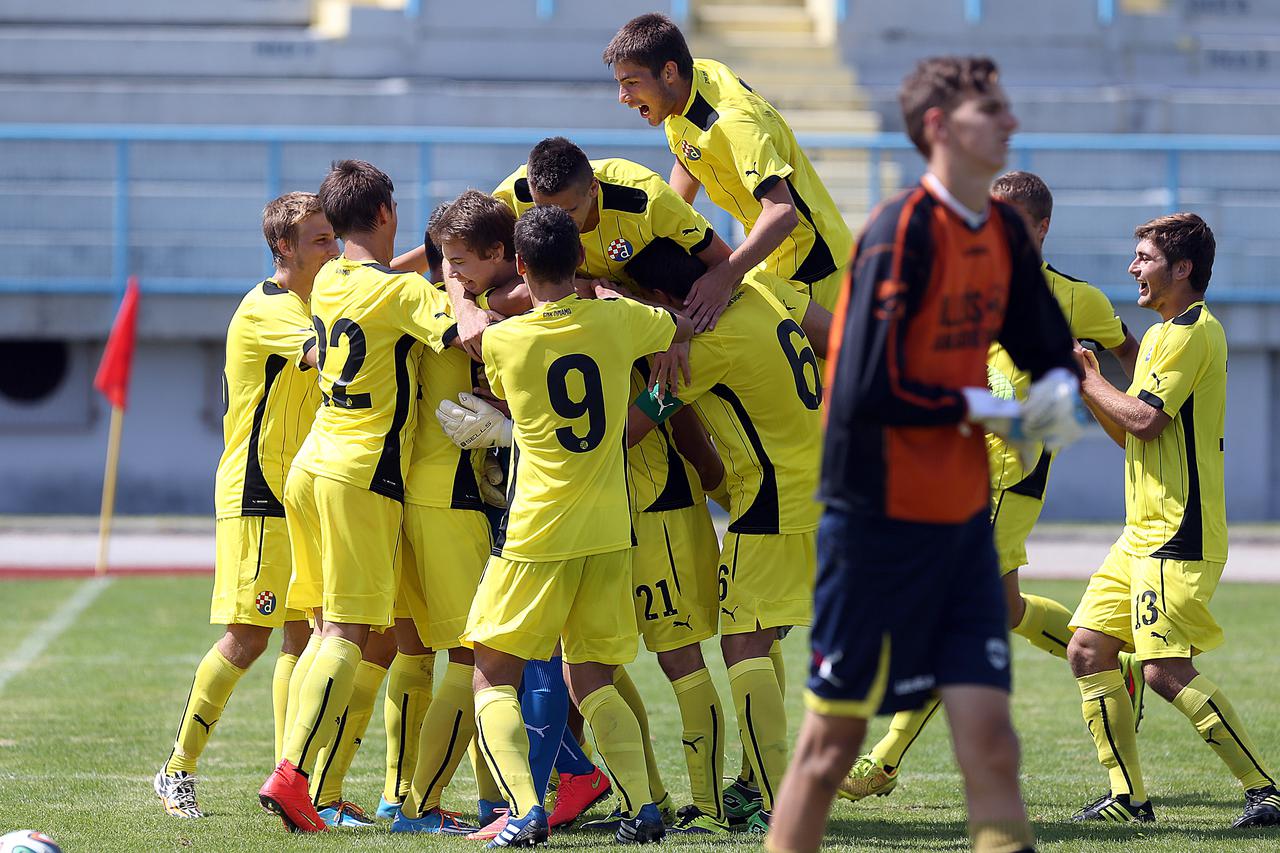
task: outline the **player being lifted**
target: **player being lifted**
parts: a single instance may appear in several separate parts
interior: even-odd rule
[[[265,649],[272,629],[285,626],[285,641],[273,680],[277,751],[282,739],[289,675],[308,633],[304,615],[285,606],[292,562],[283,501],[285,481],[292,460],[311,425],[321,396],[302,353],[312,332],[308,305],[316,272],[339,252],[335,236],[314,193],[292,192],[274,200],[264,209],[262,228],[276,268],[271,278],[257,285],[244,297],[229,323],[223,379],[225,447],[215,475],[216,554],[211,623],[226,625],[226,632],[201,660],[184,708],[171,755],[153,781],[166,812],[185,819],[202,817],[195,795],[197,761],[241,676]]]
[[[630,20],[613,38],[602,55],[619,85],[619,101],[636,110],[652,126],[664,125],[669,146],[676,159],[669,182],[686,201],[693,202],[699,187],[705,188],[711,201],[732,215],[745,229],[748,235],[725,265],[710,268],[696,284],[686,304],[699,329],[712,325],[743,275],[760,263],[829,310],[833,307],[853,240],[851,233],[788,125],[772,106],[719,61],[693,58],[680,30],[668,17],[652,12]]]
[[[996,549],[1003,580],[1011,630],[1037,647],[1065,660],[1071,612],[1058,602],[1019,590],[1019,568],[1027,563],[1026,541],[1042,510],[1052,454],[1040,445],[1018,449],[997,434],[987,433],[991,488],[991,512]],[[1045,262],[1041,265],[1047,284],[1066,317],[1072,336],[1113,352],[1127,375],[1132,376],[1138,347],[1105,295],[1088,283],[1066,276]],[[861,756],[840,788],[840,796],[856,801],[872,794],[888,795],[898,784],[898,772],[907,751],[941,705],[936,696],[919,709],[895,713],[888,732],[867,755]],[[1013,171],[996,179],[991,194],[1019,209],[1033,226],[1033,236],[1041,247],[1049,230],[1053,199],[1048,187],[1033,173]],[[999,378],[1019,400],[1025,400],[1031,375],[1017,368],[1007,351],[996,342],[988,353],[988,374]],[[1133,656],[1124,654],[1127,682],[1132,684],[1135,707],[1141,696],[1141,673],[1132,674]],[[1024,466],[1021,454],[1032,453],[1031,465]]]
[[[663,821],[649,794],[640,730],[635,716],[613,685],[615,668],[635,658],[636,628],[630,585],[633,544],[624,445],[631,365],[637,359],[690,336],[689,320],[624,299],[586,300],[576,295],[573,278],[583,256],[576,223],[557,207],[537,206],[516,221],[516,259],[534,302],[534,309],[488,328],[482,338],[487,377],[494,394],[511,405],[512,422],[494,412],[445,427],[462,446],[513,445],[508,511],[470,613],[466,637],[476,649],[476,701],[479,744],[509,802],[512,816],[490,847],[519,846],[546,841],[547,815],[538,800],[528,760],[529,743],[514,690],[527,660],[548,658],[561,638],[571,694],[593,732],[626,814],[617,832],[618,841],[643,843],[663,837]]]
[[[975,851],[1028,851],[1034,842],[1018,786],[1018,745],[1009,714],[1010,681],[1007,618],[989,520],[988,459],[980,428],[1003,409],[1018,413],[1026,436],[1057,447],[1080,431],[1075,416],[1077,376],[1068,328],[1044,281],[1039,254],[1019,211],[988,195],[1017,125],[990,59],[979,57],[939,57],[921,61],[904,81],[899,94],[908,135],[927,160],[928,171],[919,185],[879,207],[859,239],[849,283],[841,297],[829,363],[832,367],[820,496],[828,503],[821,523],[807,712],[766,845],[777,851],[817,851],[833,797],[855,758],[871,714],[916,709],[940,691],[964,780]],[[996,400],[985,385],[988,348],[997,339],[1033,380],[1025,403]]]
[[[322,608],[323,640],[300,689],[297,714],[287,736],[282,759],[260,790],[260,800],[292,830],[321,831],[326,828],[308,796],[307,782],[320,748],[332,740],[348,702],[370,627],[392,625],[408,443],[413,427],[414,365],[409,356],[417,340],[439,351],[445,346],[444,336],[454,324],[445,298],[421,276],[389,269],[397,223],[392,181],[381,171],[362,160],[336,162],[318,192],[325,214],[345,244],[343,255],[326,265],[316,279],[311,302],[323,404],[290,472],[285,494],[296,574],[312,592],[298,606]]]
[[[1184,715],[1245,789],[1245,807],[1233,828],[1280,824],[1280,803],[1275,774],[1258,753],[1241,719],[1221,689],[1193,666],[1193,655],[1219,647],[1224,635],[1208,607],[1227,558],[1223,444],[1227,381],[1227,346],[1223,329],[1204,301],[1216,249],[1210,227],[1197,214],[1177,213],[1150,221],[1136,228],[1137,247],[1128,271],[1138,281],[1138,305],[1156,311],[1162,319],[1145,333],[1140,348],[1140,370],[1124,393],[1100,375],[1095,358],[1079,347],[1076,353],[1085,372],[1081,393],[1108,435],[1126,450],[1126,522],[1124,531],[1090,582],[1071,623],[1075,628],[1067,653],[1081,692],[1083,714],[1110,779],[1110,791],[1074,815],[1073,819],[1122,822],[1155,820],[1138,758],[1133,716],[1116,656],[1123,649],[1136,650],[1147,685]]]

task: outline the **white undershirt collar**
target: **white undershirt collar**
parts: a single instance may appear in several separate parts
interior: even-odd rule
[[[974,212],[958,200],[935,175],[926,171],[921,182],[972,229],[979,229],[988,219],[989,206],[981,212]]]

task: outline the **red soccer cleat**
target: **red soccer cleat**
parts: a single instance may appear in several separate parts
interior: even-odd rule
[[[280,818],[290,832],[325,832],[328,828],[311,801],[308,780],[292,762],[282,760],[259,790],[259,798],[263,807]]]
[[[553,828],[570,825],[590,808],[607,797],[611,790],[611,781],[597,766],[591,773],[578,775],[561,774],[553,811],[549,819],[549,825]]]
[[[508,821],[508,809],[500,808],[495,811],[496,817],[492,822],[477,831],[465,836],[469,840],[481,840],[490,841],[497,837],[506,826]]]

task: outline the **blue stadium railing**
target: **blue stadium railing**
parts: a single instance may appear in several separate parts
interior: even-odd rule
[[[960,0],[963,4],[965,21],[973,25],[982,21],[984,13],[983,0]],[[1116,15],[1116,0],[1096,0],[1097,18],[1100,24],[1107,25],[1111,24]],[[837,22],[842,23],[846,20],[850,5],[860,0],[834,0],[835,6],[835,15]],[[673,3],[673,17],[675,14]],[[416,3],[418,0],[409,0]]]
[[[403,144],[418,147],[417,219],[424,223],[434,200],[429,191],[433,145],[496,145],[529,146],[560,131],[534,128],[302,126],[293,127],[152,125],[0,124],[0,142],[95,142],[112,144],[115,151],[110,229],[111,267],[108,275],[70,279],[46,279],[0,275],[0,292],[110,293],[122,290],[127,277],[130,227],[130,147],[135,143],[261,143],[265,163],[262,196],[264,202],[282,193],[282,146],[297,143]],[[1030,170],[1038,152],[1145,152],[1163,158],[1165,206],[1170,211],[1178,209],[1181,187],[1180,161],[1184,154],[1248,153],[1277,155],[1276,169],[1280,169],[1280,136],[1116,134],[1025,134],[1014,137],[1011,165]],[[799,133],[800,142],[808,149],[862,150],[868,153],[867,185],[871,204],[879,202],[886,156],[911,150],[911,144],[901,133],[862,133]],[[664,149],[664,138],[659,132],[575,129],[572,137],[584,147],[602,149]],[[147,278],[146,289],[153,292],[206,293],[223,291],[221,281]],[[1219,296],[1244,301],[1280,301],[1280,292],[1246,285]],[[719,233],[730,234],[734,231],[726,213],[719,211],[712,219]],[[225,282],[227,288],[238,289],[243,281]]]

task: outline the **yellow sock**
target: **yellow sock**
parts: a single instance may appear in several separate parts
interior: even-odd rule
[[[404,802],[403,811],[406,817],[415,818],[439,806],[443,790],[451,780],[476,731],[476,706],[472,683],[473,666],[450,662],[422,722],[420,739],[410,791]]]
[[[1067,645],[1072,634],[1069,625],[1072,614],[1068,609],[1057,601],[1039,596],[1024,593],[1022,596],[1025,606],[1023,618],[1011,631],[1025,638],[1034,646],[1065,660]]]
[[[725,820],[720,783],[724,763],[725,719],[720,698],[707,669],[703,668],[672,682],[681,716],[683,730],[681,736],[689,777],[692,803],[704,813],[719,821]]]
[[[496,781],[481,753],[477,739],[473,738],[468,747],[468,755],[472,766],[477,788],[477,794],[478,798],[492,803],[505,802],[505,796],[499,789]]]
[[[781,640],[775,640],[771,646],[769,655],[781,693],[784,698],[786,694],[785,662],[782,651]],[[751,769],[751,765],[744,745],[741,756],[739,780],[752,789],[757,787],[754,773]]]
[[[533,781],[528,754],[529,743],[515,688],[508,686],[486,688],[475,693],[476,735],[481,751],[502,793],[501,799],[508,801],[511,816],[522,817],[534,806],[540,804]]]
[[[1263,764],[1242,721],[1227,698],[1217,686],[1204,675],[1198,675],[1174,697],[1172,704],[1190,720],[1200,735],[1247,790],[1276,784],[1273,772]]]
[[[733,665],[728,670],[740,735],[764,802],[763,808],[767,811],[772,809],[773,800],[786,768],[787,758],[787,723],[782,695],[771,660],[764,658],[751,658]]]
[[[607,685],[596,690],[582,700],[579,708],[593,734],[602,764],[609,775],[621,800],[621,807],[626,816],[634,816],[645,803],[654,802],[647,777],[641,731],[637,718],[614,685]]]
[[[1028,822],[1024,821],[992,821],[986,822],[971,823],[969,829],[972,850],[976,853],[1018,853],[1034,849],[1034,834]]]
[[[214,645],[205,655],[198,666],[175,739],[173,749],[165,767],[165,772],[170,774],[181,772],[195,773],[198,759],[210,738],[212,726],[221,718],[223,710],[236,684],[245,671],[231,664]]]
[[[653,746],[647,713],[643,700],[636,686],[624,667],[618,666],[614,674],[614,686],[633,713],[640,728],[642,745],[650,794],[651,802],[660,803],[667,795],[664,781],[661,776]]]
[[[277,658],[272,680],[272,693],[274,724],[274,746],[275,764],[279,763],[283,747],[289,692],[291,677],[298,661],[298,656],[281,653]]]
[[[343,785],[351,764],[364,736],[372,715],[375,702],[387,669],[363,659],[356,670],[351,697],[333,743],[321,751],[316,764],[320,771],[313,776],[311,786],[313,801],[318,807],[342,801]]]
[[[1134,805],[1148,801],[1140,766],[1132,705],[1119,670],[1108,670],[1076,679],[1083,699],[1083,716],[1097,748],[1099,760],[1109,773],[1112,795],[1129,794]]]
[[[319,751],[334,738],[343,711],[349,703],[357,670],[361,661],[361,648],[354,643],[340,637],[330,636],[324,638],[299,692],[297,715],[287,735],[283,758],[293,763],[308,777],[314,768]]]
[[[922,707],[915,710],[898,712],[892,717],[889,729],[881,740],[873,747],[871,754],[891,771],[899,767],[906,753],[940,707],[940,699],[936,694]]]
[[[288,739],[288,734],[297,716],[299,705],[299,696],[302,684],[311,668],[322,641],[321,637],[313,633],[308,639],[303,651],[299,656],[290,679],[283,731],[284,744]],[[277,765],[283,757],[283,742],[277,758]]]
[[[422,721],[432,700],[435,654],[430,652],[424,655],[409,655],[398,653],[388,670],[387,692],[384,702],[384,721],[387,744],[387,762],[382,797],[389,802],[402,802],[408,792],[413,773],[413,763],[418,751],[418,742]]]

